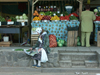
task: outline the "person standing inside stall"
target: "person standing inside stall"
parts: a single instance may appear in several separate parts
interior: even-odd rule
[[[93,33],[93,20],[97,19],[96,18],[96,15],[97,13],[94,14],[91,10],[90,12],[90,5],[87,4],[85,7],[86,10],[81,13],[81,46],[85,46],[85,42],[86,43],[86,47],[90,47],[90,37],[92,31]],[[85,41],[85,39],[86,39],[86,40]]]

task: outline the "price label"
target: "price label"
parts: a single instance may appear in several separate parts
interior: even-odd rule
[[[1,27],[1,23],[0,21],[0,25]]]
[[[57,14],[54,13],[53,15],[55,16]]]
[[[25,22],[21,22],[22,26],[25,26]]]
[[[96,74],[96,75],[100,75],[100,74]]]
[[[13,24],[15,23],[12,21],[11,22],[7,22],[8,25]]]
[[[63,14],[60,15],[63,16]]]

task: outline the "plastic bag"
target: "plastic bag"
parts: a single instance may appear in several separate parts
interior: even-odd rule
[[[42,47],[41,50],[41,62],[45,62],[49,60],[48,59],[46,52]]]

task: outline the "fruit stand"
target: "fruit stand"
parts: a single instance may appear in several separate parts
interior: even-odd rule
[[[97,47],[100,47],[100,6],[99,6],[93,10],[95,11],[93,12],[97,12],[96,19],[94,22],[95,26],[95,42],[97,43]]]
[[[28,16],[24,13],[21,15],[17,15],[13,17],[11,15],[10,17],[7,21],[3,16],[5,15],[2,16],[2,5],[6,5],[8,1],[8,4],[12,3],[11,4],[15,2],[15,3],[20,2],[24,2],[28,3],[28,0],[0,0],[0,4],[2,4],[0,8],[1,9],[0,22],[0,33],[3,34],[19,34],[18,40],[19,38],[19,43],[22,42],[22,28],[24,27],[28,27],[28,20],[29,14]],[[21,41],[20,39],[21,37]],[[9,5],[9,7],[10,7],[10,6]]]
[[[80,27],[79,26],[80,22],[79,22],[77,17],[79,16],[75,13],[71,13],[73,7],[71,6],[64,6],[62,10],[63,10],[65,11],[61,12],[61,8],[60,10],[55,4],[54,6],[50,5],[45,5],[43,6],[39,5],[36,7],[34,7],[34,4],[40,0],[35,0],[35,1],[33,0],[33,5],[32,10],[33,8],[32,15],[33,15],[32,22],[31,24],[32,28],[42,27],[44,29],[49,31],[49,34],[51,34],[55,35],[57,39],[61,39],[67,42],[68,38],[67,35],[68,37],[68,28],[66,27],[73,28]],[[35,34],[31,34],[32,37],[34,35],[35,38]],[[74,31],[78,31],[78,28],[77,29]],[[78,4],[77,0],[76,3]],[[57,1],[59,2],[61,0]],[[78,35],[78,32],[77,33]],[[76,38],[77,40],[77,37]],[[32,39],[31,40],[32,42]]]

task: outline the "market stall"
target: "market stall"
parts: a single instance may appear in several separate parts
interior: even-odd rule
[[[73,4],[73,1],[72,1],[68,2],[69,1],[63,1],[65,0],[61,1],[60,0],[58,1],[53,1],[52,3],[52,1],[43,1],[43,3],[42,2],[38,2],[38,0],[34,0],[36,1],[33,0],[33,7],[32,10],[33,8],[32,16],[33,14],[32,22],[31,24],[32,28],[42,27],[44,29],[49,31],[49,34],[51,34],[55,35],[57,39],[63,40],[67,42],[68,38],[69,40],[68,36],[68,28],[75,28],[75,30],[74,29],[70,31],[72,31],[78,31],[78,28],[80,23],[78,19],[79,19],[77,14],[74,12],[75,10],[72,12],[74,13],[71,13],[73,9],[71,8],[75,7],[71,5],[74,5],[75,5],[75,4]],[[78,5],[78,2],[75,0],[74,0],[75,3],[76,1],[76,5],[77,5]],[[75,39],[75,38],[76,37],[70,39],[70,40]],[[34,42],[34,39],[32,38],[31,41],[33,40]],[[41,6],[41,4],[44,4],[44,5]],[[69,45],[69,46],[73,46],[74,45]],[[49,2],[49,5],[47,5],[48,3]],[[78,36],[78,35],[77,35],[76,40]],[[32,36],[33,37],[33,34],[35,36],[33,33]],[[68,42],[71,43],[71,42],[72,41]],[[51,6],[50,3],[50,2],[51,2]],[[35,3],[35,8],[34,6]],[[77,34],[72,34],[75,35]],[[37,6],[36,4],[37,2]],[[78,32],[76,33],[78,34]],[[37,40],[36,38],[35,40]],[[59,6],[60,5],[62,6]],[[76,44],[77,46],[77,43]],[[66,45],[68,46],[67,44]]]
[[[24,6],[27,8],[29,7],[27,7],[26,6],[28,6],[28,0],[0,0],[0,33],[3,34],[18,34],[19,35],[18,39],[19,43],[22,42],[22,30],[24,27],[28,27],[29,23],[28,21],[29,15],[28,13],[27,16],[24,12],[23,14],[24,10],[27,10],[25,9],[21,10],[22,8],[22,6],[20,7],[21,4],[25,5],[24,4],[26,5]],[[9,41],[9,38],[8,41],[5,42],[9,42],[12,40]],[[15,12],[18,10],[19,10],[19,12]],[[29,10],[25,11],[28,12],[28,11]],[[18,3],[19,1],[20,3]],[[12,7],[13,6],[15,7]],[[3,40],[4,42],[4,39]]]

